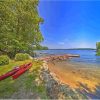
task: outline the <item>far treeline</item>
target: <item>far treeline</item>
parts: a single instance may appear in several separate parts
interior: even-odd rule
[[[23,52],[30,53],[35,49],[48,49],[47,47],[43,47],[39,44],[44,40],[42,35],[40,31],[39,24],[43,23],[44,20],[39,16],[37,8],[39,1],[37,0],[0,0],[0,55],[5,54],[6,54],[10,57],[11,57],[15,56],[16,53]]]

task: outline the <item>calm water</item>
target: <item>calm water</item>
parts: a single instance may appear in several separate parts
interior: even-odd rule
[[[100,66],[100,56],[96,56],[96,54],[95,50],[40,50],[35,52],[37,52],[37,55],[38,53],[40,57],[41,56],[52,54],[56,54],[54,55],[59,54],[79,54],[80,56],[80,58],[74,58],[69,61],[79,63],[89,64],[93,64],[99,66]]]

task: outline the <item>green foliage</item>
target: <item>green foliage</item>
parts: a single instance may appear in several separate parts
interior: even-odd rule
[[[97,52],[96,55],[99,56],[100,56],[100,52]]]
[[[2,55],[4,56],[0,56],[0,66],[2,65],[6,65],[9,64],[9,57],[6,55]]]
[[[43,23],[43,19],[39,17],[38,11],[37,8],[38,4],[38,0],[1,0],[0,3],[0,51],[2,54],[6,54],[10,56],[10,57],[14,57],[16,53],[23,52],[29,52],[33,50],[33,44],[36,45],[38,45],[42,40],[43,42],[43,38],[39,28],[39,24],[42,23]]]
[[[15,60],[18,61],[22,61],[30,59],[29,58],[29,54],[25,53],[26,54],[20,53],[19,53],[15,55]]]
[[[97,50],[100,49],[100,42],[97,42],[96,44],[96,48]]]
[[[44,50],[48,50],[48,47],[44,46],[41,48]]]
[[[33,48],[36,50],[48,50],[48,47],[39,45],[38,44],[37,46]]]
[[[97,56],[100,56],[100,42],[97,42],[96,45],[97,52],[96,53]]]

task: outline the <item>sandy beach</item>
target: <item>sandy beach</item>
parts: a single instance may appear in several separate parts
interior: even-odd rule
[[[71,63],[67,61],[54,61],[52,62],[53,61],[49,62],[48,63],[49,70],[56,74],[56,75],[60,80],[62,83],[69,85],[69,87],[73,88],[74,89],[82,89],[82,90],[84,89],[88,92],[93,91],[91,92],[95,92],[100,85],[100,68],[94,67],[92,67],[88,65],[86,66],[82,64],[77,64]]]

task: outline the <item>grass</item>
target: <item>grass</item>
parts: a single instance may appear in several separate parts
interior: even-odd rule
[[[15,61],[11,60],[9,64],[10,65],[0,66],[0,75],[1,75],[13,69],[13,67],[21,65],[26,63],[31,62],[33,63],[33,66],[29,69],[30,70],[26,72],[17,79],[16,80],[12,80],[12,77],[10,77],[4,80],[0,81],[0,100],[1,98],[4,99],[9,99],[7,98],[12,99],[10,98],[15,99],[13,98],[18,99],[22,98],[25,99],[34,99],[34,98],[36,99],[38,97],[42,99],[47,99],[48,97],[46,95],[46,90],[43,83],[41,83],[38,87],[36,82],[35,79],[39,77],[39,70],[42,65],[42,62],[40,61],[29,60],[23,61]],[[24,94],[28,93],[27,94],[27,95]]]
[[[11,70],[16,66],[18,66],[32,61],[33,60],[20,61],[18,61],[10,60],[10,63],[8,65],[0,66],[0,75],[4,74],[9,71]]]

